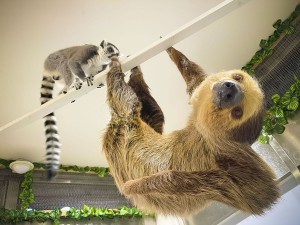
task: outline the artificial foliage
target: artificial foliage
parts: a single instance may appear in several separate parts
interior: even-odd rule
[[[88,167],[90,166],[81,167],[74,165],[68,166],[64,165],[60,165],[60,170],[68,172],[68,171],[72,171],[82,173],[96,173],[99,177],[103,177],[109,175],[109,168],[105,167]],[[16,160],[11,160],[1,159],[0,157],[0,164],[2,164],[5,168],[9,169],[10,162],[11,163],[15,161]],[[46,165],[42,163],[33,162],[34,168],[37,169],[46,169]]]
[[[266,113],[265,117],[263,121],[263,127],[260,135],[258,141],[264,144],[269,144],[269,135],[276,134],[282,134],[285,129],[285,125],[288,124],[288,120],[295,112],[298,108],[300,103],[299,92],[299,79],[295,76],[295,83],[292,84],[290,88],[282,97],[278,94],[273,95],[272,98],[274,105]],[[279,19],[272,25],[275,29],[272,35],[269,36],[267,40],[263,39],[261,40],[259,45],[261,49],[257,51],[250,61],[241,69],[252,75],[254,74],[254,70],[257,65],[263,62],[264,59],[269,56],[272,55],[274,47],[279,40],[282,34],[290,35],[294,33],[295,29],[295,24],[296,19],[300,17],[300,3],[292,13],[287,19],[283,21]]]
[[[131,208],[123,206],[118,209],[114,209],[90,207],[85,205],[82,209],[71,208],[65,214],[59,209],[48,211],[38,210],[34,210],[28,209],[33,202],[34,204],[34,194],[32,188],[32,171],[28,171],[24,176],[21,186],[22,190],[19,196],[20,204],[20,210],[0,209],[0,224],[14,224],[18,222],[28,221],[29,222],[37,221],[38,222],[44,222],[48,220],[52,221],[54,225],[58,225],[62,219],[73,219],[77,220],[97,218],[102,219],[127,218],[147,216],[155,216],[152,214],[145,214],[140,210],[136,208]],[[67,166],[62,165],[59,169],[66,171],[73,171],[83,173],[93,172],[97,174],[101,177],[105,176],[109,174],[109,169],[102,167],[89,167]],[[16,160],[8,160],[0,158],[0,162],[5,168],[9,169],[9,164]],[[39,163],[33,163],[35,168],[36,169],[44,169],[46,168],[45,164]]]
[[[147,216],[154,216],[154,214],[145,214],[140,210],[136,208],[130,208],[123,206],[118,209],[97,208],[93,207],[85,206],[81,209],[70,208],[65,214],[59,209],[48,211],[28,209],[34,201],[34,194],[32,188],[32,171],[30,171],[25,174],[21,185],[22,191],[19,196],[21,209],[19,210],[0,209],[0,224],[13,224],[25,221],[32,222],[34,221],[39,222],[52,221],[54,225],[59,225],[62,219],[72,219],[77,220],[97,218],[102,219],[129,218]],[[274,105],[267,112],[263,122],[263,127],[259,141],[263,143],[269,143],[269,135],[283,133],[288,120],[295,112],[299,108],[300,94],[300,80],[295,75],[295,82],[286,93],[282,96],[278,94],[273,95],[272,98]],[[295,28],[293,23],[300,14],[300,3],[286,21],[277,20],[273,25],[275,29],[272,35],[271,34],[267,40],[262,39],[259,45],[261,48],[242,69],[252,75],[256,66],[262,62],[265,58],[273,53],[273,49],[283,33],[289,35],[294,33]],[[109,168],[101,167],[80,167],[75,165],[71,166],[60,165],[60,170],[67,171],[72,171],[82,173],[92,172],[98,174],[99,177],[103,177],[109,174]],[[5,168],[9,168],[10,163],[16,160],[6,160],[0,158],[0,162]],[[45,164],[35,162],[34,165],[35,169],[47,169]]]
[[[65,214],[59,209],[54,210],[50,211],[34,210],[16,210],[0,209],[0,224],[7,224],[27,221],[30,222],[36,221],[39,222],[45,222],[49,220],[53,222],[54,225],[59,225],[63,219],[68,219],[80,220],[85,219],[91,219],[95,218],[100,219],[137,218],[141,218],[143,216],[154,216],[150,214],[145,214],[140,210],[136,208],[131,208],[123,206],[118,209],[99,208],[93,207],[85,206],[81,209],[70,208]]]
[[[294,33],[295,29],[295,27],[294,23],[296,19],[300,14],[300,4],[299,4],[288,18],[282,22],[282,20],[278,19],[272,26],[276,29],[275,30],[272,35],[269,36],[267,40],[263,39],[261,40],[259,45],[261,49],[257,51],[250,61],[241,69],[252,75],[254,74],[254,70],[256,66],[262,62],[266,57],[272,55],[274,46],[277,43],[283,33],[284,34],[290,35]]]
[[[288,118],[294,115],[296,111],[299,107],[300,95],[300,81],[295,75],[295,82],[283,96],[281,96],[278,94],[273,95],[272,98],[274,105],[268,110],[266,114],[263,122],[263,126],[261,134],[258,140],[262,143],[269,143],[269,135],[276,134],[282,134],[285,129],[285,125],[288,124]]]
[[[24,178],[21,184],[22,191],[21,192],[19,196],[21,208],[22,210],[26,210],[34,201],[34,194],[32,188],[32,180],[33,182],[32,175],[32,171],[28,171],[24,176]]]

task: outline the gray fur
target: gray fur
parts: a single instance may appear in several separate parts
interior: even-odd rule
[[[40,100],[42,105],[52,99],[54,85],[57,81],[61,82],[65,85],[58,94],[67,93],[70,88],[74,87],[77,89],[81,88],[83,82],[87,82],[88,86],[93,85],[93,77],[97,74],[105,69],[110,62],[110,57],[115,56],[119,56],[119,51],[117,47],[110,43],[103,40],[99,46],[91,45],[75,46],[56,51],[47,57],[44,63],[44,71],[41,88],[41,96]],[[61,145],[54,113],[50,113],[49,115],[45,116],[44,121],[46,137],[46,162],[48,173],[49,180],[55,176],[60,165],[60,159]]]

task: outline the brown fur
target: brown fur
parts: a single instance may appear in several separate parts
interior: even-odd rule
[[[113,57],[110,71],[107,76],[107,99],[111,109],[112,117],[104,137],[103,149],[108,160],[111,172],[120,191],[130,198],[134,204],[142,209],[159,213],[186,216],[197,212],[211,201],[219,201],[247,212],[254,214],[261,214],[275,203],[279,196],[274,174],[268,165],[249,147],[255,140],[261,129],[261,123],[264,112],[264,96],[256,81],[243,71],[238,70],[223,72],[209,76],[196,64],[187,59],[183,54],[171,47],[167,52],[178,67],[187,85],[187,91],[190,96],[193,109],[186,127],[168,134],[161,134],[164,119],[161,110],[156,102],[151,96],[142,76],[140,68],[133,69],[128,85],[124,80],[124,75],[117,59]],[[229,80],[237,82],[243,93],[243,99],[238,106],[226,108],[221,108],[214,104],[213,85],[224,81]],[[242,110],[242,114],[235,114],[236,107]]]

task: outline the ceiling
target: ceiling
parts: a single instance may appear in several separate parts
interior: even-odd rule
[[[46,1],[34,0],[21,1],[17,0],[0,0],[0,74],[1,78],[0,87],[0,127],[5,124],[39,107],[40,83],[42,77],[43,63],[48,54],[59,49],[75,45],[88,44],[98,45],[104,38],[117,45],[124,55],[131,55],[188,22],[223,1],[221,0],[154,0],[150,1],[142,0],[50,0]],[[253,55],[258,49],[259,40],[266,38],[273,32],[272,24],[279,18],[286,19],[300,1],[296,0],[251,0],[245,5],[174,46],[198,63],[209,73],[236,68],[241,68]],[[56,111],[57,120],[62,144],[62,163],[66,165],[91,166],[108,166],[101,148],[101,139],[110,117],[106,101],[106,88],[97,89]],[[165,114],[165,133],[181,128],[185,125],[190,109],[185,91],[185,85],[177,70],[164,51],[141,65],[146,81],[150,87],[153,95],[160,105]],[[36,162],[43,162],[45,154],[45,140],[42,118],[17,130],[13,130],[4,134],[0,134],[0,158],[11,159],[21,158]]]

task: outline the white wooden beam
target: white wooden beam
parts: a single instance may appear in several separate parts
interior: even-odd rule
[[[176,30],[168,35],[163,37],[146,48],[122,61],[122,65],[123,71],[127,71],[136,66],[137,66],[161,52],[179,42],[226,15],[238,8],[250,0],[225,0],[220,4],[207,11],[198,17]],[[95,85],[91,86],[83,85],[81,89],[77,90],[70,90],[67,94],[58,96],[57,97],[15,120],[8,123],[0,128],[0,133],[7,132],[24,126],[34,121],[43,117],[48,114],[57,110],[58,109],[95,89],[100,84],[105,84],[106,72],[103,71],[95,76],[93,84]]]

